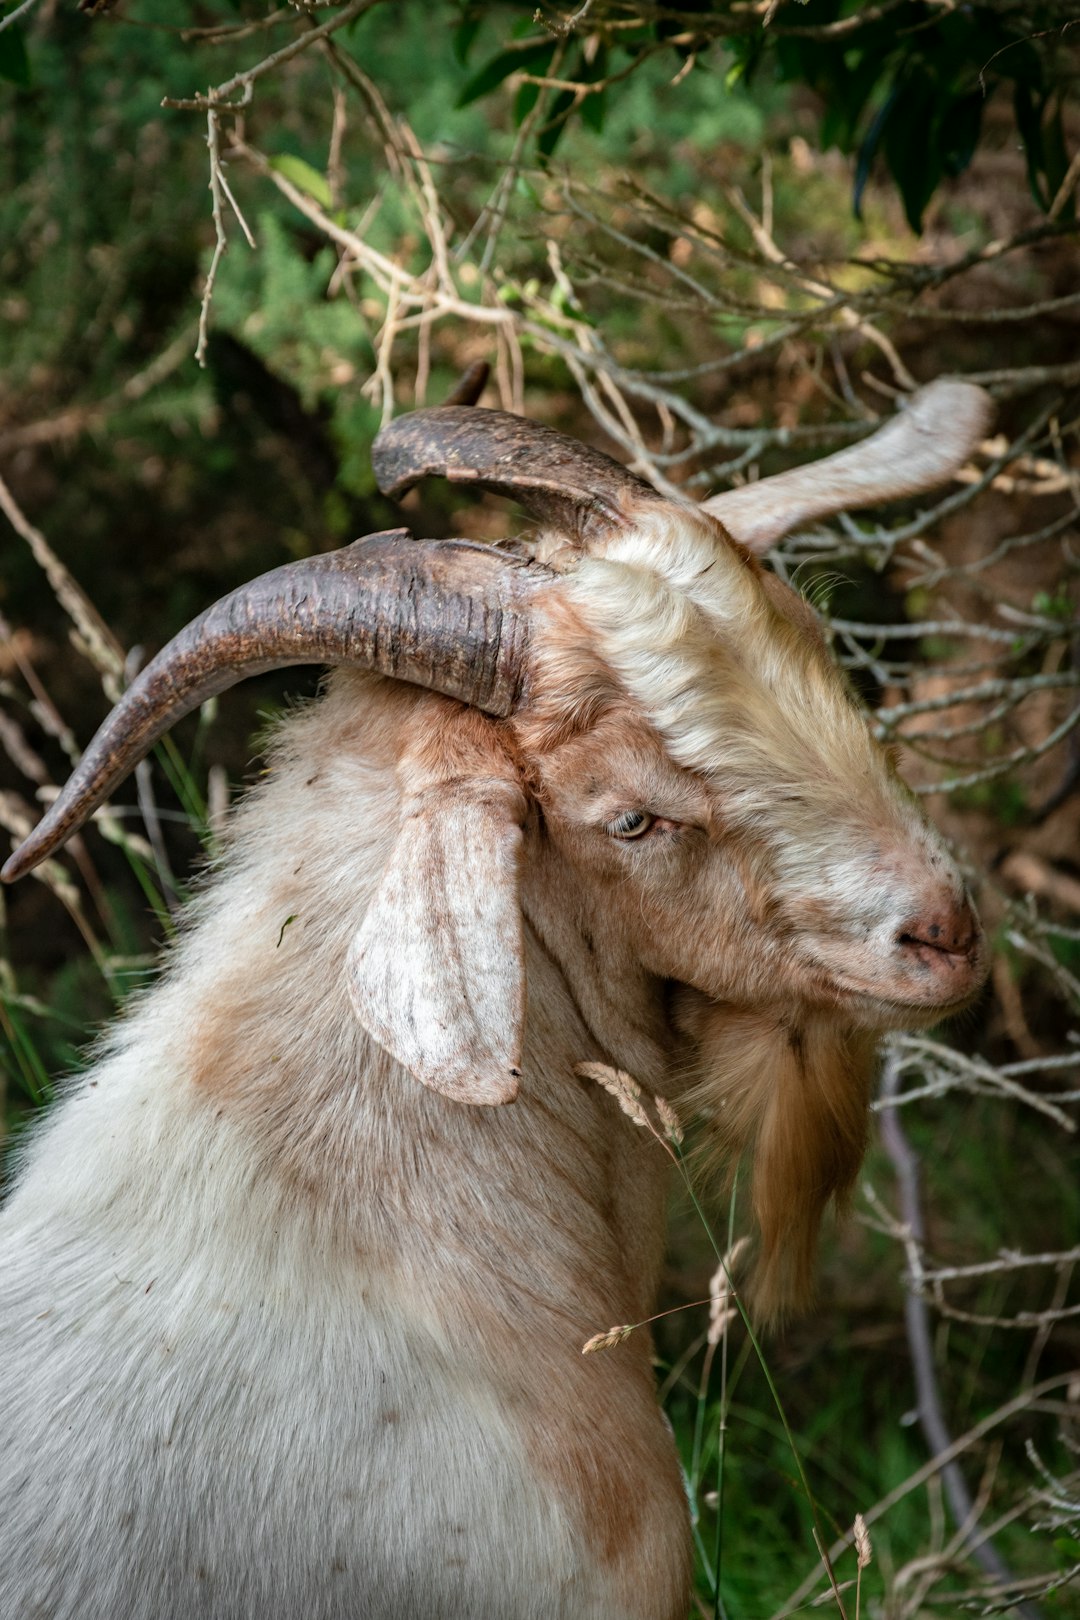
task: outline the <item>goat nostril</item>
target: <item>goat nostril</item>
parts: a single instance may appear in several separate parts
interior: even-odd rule
[[[946,956],[969,955],[977,941],[978,931],[970,908],[963,905],[950,914],[933,918],[916,918],[896,935],[896,943],[902,947],[929,950]]]

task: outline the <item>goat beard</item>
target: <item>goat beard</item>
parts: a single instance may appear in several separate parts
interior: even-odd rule
[[[700,1003],[678,1022],[694,1035],[697,1052],[685,1101],[706,1124],[701,1148],[706,1176],[720,1175],[729,1192],[740,1162],[751,1162],[751,1205],[758,1238],[756,1261],[748,1294],[756,1319],[775,1323],[791,1310],[805,1308],[812,1291],[815,1255],[822,1218],[831,1200],[842,1208],[850,1194],[867,1146],[876,1035],[838,1023],[824,1011],[807,1011],[789,1017]]]

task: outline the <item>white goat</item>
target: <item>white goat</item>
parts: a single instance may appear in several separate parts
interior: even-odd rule
[[[34,1135],[0,1228],[0,1612],[6,1620],[682,1620],[688,1604],[689,1525],[675,1448],[658,1409],[645,1331],[606,1356],[580,1356],[596,1329],[649,1316],[662,1260],[667,1159],[576,1066],[585,1059],[617,1065],[711,1129],[724,1155],[752,1154],[763,1311],[803,1291],[822,1208],[850,1185],[863,1148],[875,1032],[936,1019],[970,999],[985,973],[982,936],[954,865],[869,733],[805,604],[753,557],[795,521],[940,482],[985,426],[984,396],[962,384],[935,384],[875,440],[817,465],[695,506],[668,501],[600,454],[508,415],[460,406],[403,417],[376,446],[383,485],[397,491],[429,471],[512,493],[549,524],[533,559],[461,542],[418,543],[399,530],[269,574],[211,608],[148,666],[105,723],[66,790],[4,872],[10,881],[59,847],[177,716],[249,672],[294,661],[343,664],[320,701],[283,722],[269,778],[235,816],[230,849],[160,982],[125,1016],[102,1055]]]

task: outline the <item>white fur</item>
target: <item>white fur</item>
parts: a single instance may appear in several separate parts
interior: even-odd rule
[[[119,1027],[111,1052],[78,1081],[31,1140],[20,1180],[0,1219],[0,1343],[6,1391],[0,1445],[0,1616],[13,1620],[381,1620],[680,1617],[686,1576],[678,1476],[652,1480],[627,1456],[621,1482],[640,1510],[640,1546],[606,1567],[582,1538],[578,1508],[537,1471],[526,1441],[569,1396],[551,1380],[551,1355],[563,1354],[670,1452],[652,1396],[647,1350],[629,1360],[581,1362],[580,1346],[596,1328],[646,1315],[661,1257],[662,1160],[623,1140],[607,1097],[573,1078],[573,1062],[600,1053],[536,940],[529,941],[534,1007],[521,1101],[501,1110],[473,1109],[431,1094],[375,1047],[351,1013],[345,980],[348,949],[397,831],[397,795],[381,735],[364,720],[388,706],[404,722],[416,697],[345,676],[328,699],[290,722],[290,754],[241,814],[225,875],[209,889],[165,976]],[[261,1040],[267,1008],[276,1009],[274,1059],[307,1075],[310,1092],[283,1101],[266,1073],[266,1118],[197,1076],[199,1027],[226,1008],[240,1042]],[[561,1185],[548,1212],[552,1134],[574,1141],[580,1186]],[[621,1258],[642,1249],[635,1222],[650,1210],[641,1266],[624,1274]],[[334,755],[335,735],[352,715],[353,752]]]

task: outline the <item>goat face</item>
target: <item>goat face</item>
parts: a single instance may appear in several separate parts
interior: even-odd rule
[[[585,887],[600,878],[618,926],[635,939],[643,967],[732,1007],[800,1007],[841,1014],[850,1025],[873,1030],[934,1021],[968,1002],[984,978],[984,944],[961,878],[938,837],[897,777],[889,754],[874,742],[805,602],[694,511],[644,514],[638,526],[577,566],[566,584],[567,609],[540,640],[534,710],[518,714],[517,733],[540,744],[531,763],[548,832]]]

